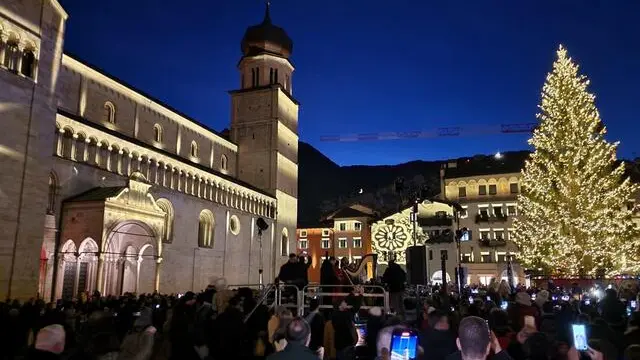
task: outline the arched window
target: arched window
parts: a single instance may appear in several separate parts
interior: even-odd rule
[[[171,202],[167,199],[161,198],[156,201],[157,205],[166,213],[165,217],[164,230],[162,238],[162,242],[172,243],[173,234],[174,214],[174,209]]]
[[[49,178],[49,186],[47,208],[47,214],[54,214],[55,212],[55,204],[57,192],[57,181],[54,173],[50,173]]]
[[[283,228],[282,234],[281,237],[281,255],[286,257],[289,253],[289,243],[288,232],[287,228]]]
[[[35,62],[35,56],[34,52],[30,49],[26,49],[28,50],[23,51],[22,58],[21,73],[25,76],[30,78],[34,78]]]
[[[227,170],[228,166],[228,160],[226,156],[226,155],[223,154],[221,157],[221,169],[223,170]]]
[[[198,156],[198,146],[196,142],[194,141],[192,141],[191,146],[191,156],[195,158],[199,157]]]
[[[7,41],[5,51],[4,66],[10,70],[18,72],[18,60],[19,52],[18,41],[14,39]]]
[[[157,124],[155,124],[154,127],[154,140],[159,143],[163,142],[162,141],[163,131],[161,125]]]
[[[198,239],[198,245],[201,247],[212,248],[214,238],[213,234],[215,226],[214,218],[212,213],[208,210],[203,210],[200,214],[199,218]]]
[[[110,102],[105,102],[105,103],[103,107],[104,112],[103,113],[103,121],[115,124],[116,119],[115,118],[115,106]]]

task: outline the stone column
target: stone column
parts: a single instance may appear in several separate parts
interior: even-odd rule
[[[154,290],[157,292],[161,291],[159,285],[160,283],[161,268],[162,262],[162,258],[160,255],[156,260],[155,277],[154,286]]]
[[[87,137],[84,141],[85,143],[83,147],[83,151],[82,162],[87,162],[88,160],[88,152],[90,143],[90,139],[88,138]]]
[[[117,160],[116,171],[118,174],[122,175],[122,165],[124,152],[121,148],[118,152],[118,156]]]
[[[98,261],[97,280],[96,289],[101,292],[104,296],[105,276],[104,277],[105,270],[105,254],[101,252],[99,252],[98,257]]]
[[[65,132],[64,129],[58,129],[58,131],[56,135],[56,155],[61,157],[63,156],[62,151],[63,147],[64,135]]]
[[[143,259],[141,255],[139,255],[136,262],[136,271],[135,288],[135,292],[138,293],[139,291],[139,282],[140,272],[141,266]]]
[[[76,152],[76,144],[78,137],[78,135],[77,134],[73,134],[71,139],[70,140],[71,143],[70,158],[72,161],[76,161],[77,157]]]

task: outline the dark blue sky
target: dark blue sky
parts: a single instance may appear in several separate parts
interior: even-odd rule
[[[553,61],[558,44],[563,43],[591,80],[601,114],[609,130],[609,140],[621,140],[620,155],[625,158],[640,155],[638,143],[640,100],[640,2],[633,0],[428,1],[424,0],[272,0],[272,20],[285,28],[294,41],[293,61],[297,69],[293,79],[294,96],[300,100],[300,139],[310,143],[339,164],[393,164],[417,159],[430,160],[527,148],[525,135],[486,135],[454,139],[433,139],[346,143],[322,143],[319,136],[392,131],[424,131],[445,126],[471,126],[534,122],[541,87]],[[220,131],[230,123],[228,91],[238,87],[239,76],[235,67],[240,57],[240,41],[247,26],[259,23],[263,18],[264,2],[260,0],[111,0],[107,1],[61,0],[70,15],[65,44],[66,50],[166,102]]]

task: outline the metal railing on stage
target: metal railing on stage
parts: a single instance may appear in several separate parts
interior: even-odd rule
[[[319,285],[312,284],[304,287],[301,292],[301,303],[298,309],[298,315],[304,315],[304,309],[309,307],[308,306],[306,299],[316,297],[322,298],[331,297],[345,297],[349,295],[349,292],[330,292],[318,291],[323,288],[345,288],[350,289],[354,288],[354,285]],[[361,288],[365,291],[361,294],[365,298],[383,298],[383,309],[385,313],[390,313],[389,294],[381,285],[355,285],[356,286]],[[334,308],[332,304],[321,304],[319,308],[326,309]],[[379,305],[369,305],[365,304],[360,307],[362,309],[370,309]],[[375,292],[367,292],[367,290],[372,290]]]

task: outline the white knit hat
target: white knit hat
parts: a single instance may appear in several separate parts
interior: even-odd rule
[[[55,325],[50,325],[43,328],[39,331],[36,337],[35,345],[35,349],[45,352],[49,352],[55,354],[61,354],[64,350],[66,337],[64,327],[58,324],[53,324]]]

